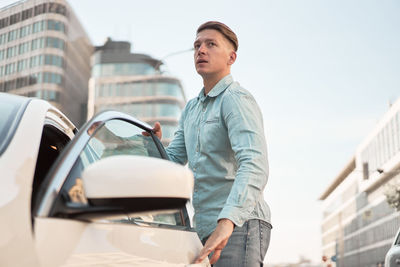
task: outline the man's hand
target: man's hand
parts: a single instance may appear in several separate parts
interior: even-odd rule
[[[152,129],[154,134],[161,140],[162,136],[162,132],[160,123],[159,122],[155,122],[153,129]],[[147,132],[143,132],[141,133],[145,136],[149,136],[151,135]]]
[[[223,248],[225,247],[233,231],[234,227],[234,223],[228,219],[220,219],[214,232],[210,236],[206,242],[198,257],[196,258],[195,263],[201,263],[210,253],[215,251],[210,260],[210,264],[216,263],[220,256]]]

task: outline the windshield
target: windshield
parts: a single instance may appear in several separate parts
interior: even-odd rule
[[[29,101],[29,99],[12,95],[0,93],[0,156],[4,152],[10,142],[11,141],[17,127],[24,111]]]

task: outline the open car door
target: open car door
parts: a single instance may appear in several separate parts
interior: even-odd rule
[[[81,130],[65,148],[52,167],[44,181],[35,193],[33,216],[35,243],[41,266],[186,266],[193,262],[202,247],[201,243],[196,233],[189,225],[185,205],[190,197],[193,186],[193,176],[189,170],[169,161],[160,141],[154,136],[149,126],[123,113],[112,111],[107,111],[99,114],[83,126]],[[208,266],[208,262],[197,266]],[[148,136],[142,135],[147,132]]]

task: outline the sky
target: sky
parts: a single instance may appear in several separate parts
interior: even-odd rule
[[[168,57],[172,53],[189,49],[193,46],[196,28],[205,21],[216,20],[223,22],[235,31],[239,40],[238,58],[232,68],[233,78],[253,94],[263,112],[270,166],[269,180],[264,195],[271,208],[273,228],[270,247],[265,260],[269,263],[296,262],[301,256],[319,263],[321,256],[321,205],[318,198],[351,158],[359,145],[394,101],[400,97],[400,0],[334,0],[262,0],[258,1],[218,0],[189,1],[185,0],[112,0],[68,0],[95,45],[102,45],[107,37],[132,43],[132,52],[148,54],[165,62],[170,74],[181,79],[187,98],[196,97],[202,87],[202,81],[194,69],[192,51]]]

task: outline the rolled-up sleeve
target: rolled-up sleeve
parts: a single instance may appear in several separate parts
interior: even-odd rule
[[[261,112],[254,98],[246,91],[230,91],[225,94],[221,107],[222,116],[227,130],[232,149],[234,153],[238,169],[231,190],[224,206],[218,217],[218,220],[225,218],[230,219],[236,226],[241,226],[249,217],[259,201],[263,197],[263,193],[268,177],[268,170],[267,147],[264,132],[263,121]]]
[[[186,106],[182,113],[179,121],[178,128],[174,134],[174,138],[166,149],[166,152],[170,159],[174,162],[184,165],[187,163],[187,158],[188,160],[185,142],[184,129],[184,123],[186,111]]]

